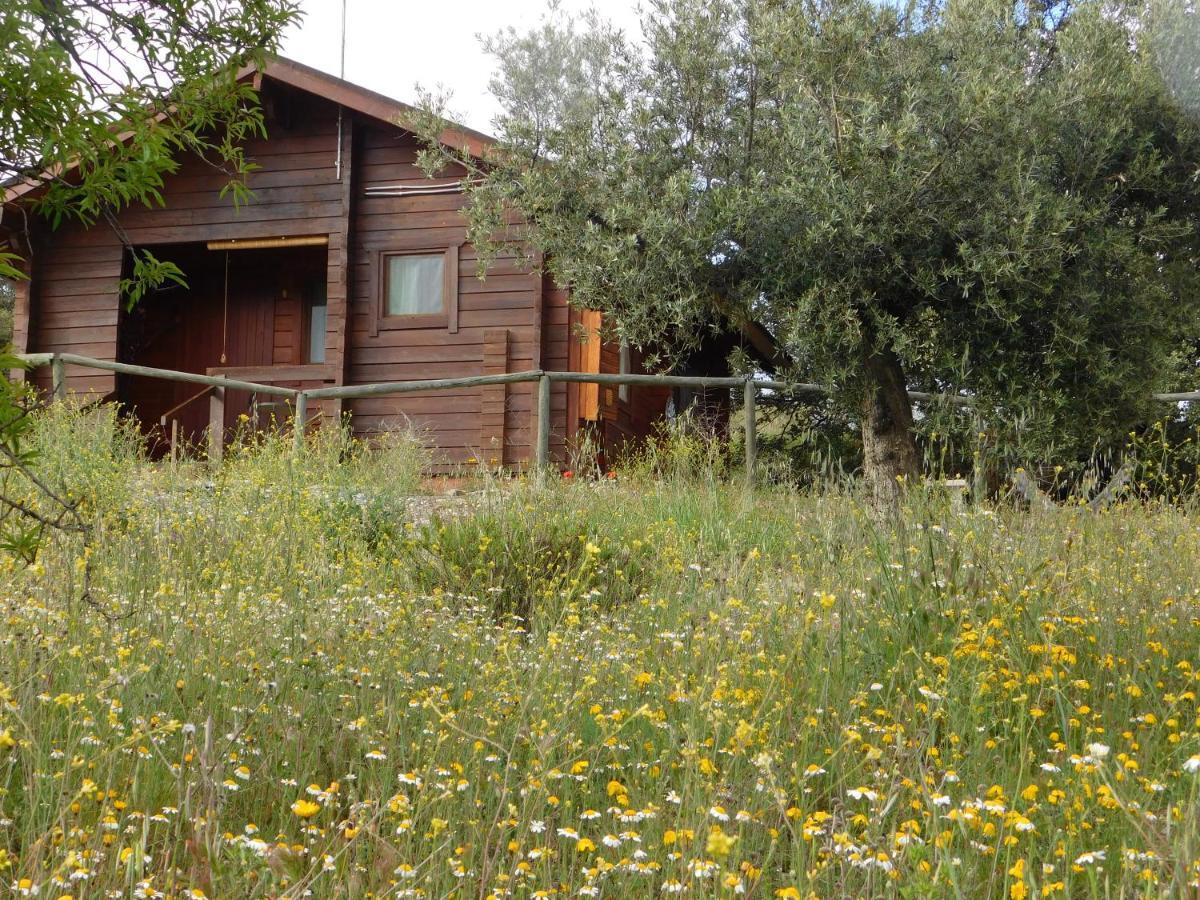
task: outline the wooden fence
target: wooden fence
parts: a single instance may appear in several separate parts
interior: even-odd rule
[[[548,467],[551,424],[550,401],[552,383],[557,382],[712,389],[742,389],[746,480],[754,481],[757,458],[757,399],[761,390],[790,394],[829,394],[828,388],[815,384],[759,379],[751,376],[733,377],[702,377],[638,374],[608,374],[531,370],[522,372],[443,379],[418,380],[324,387],[305,390],[199,374],[147,367],[69,354],[36,353],[19,355],[30,367],[51,366],[53,398],[66,398],[66,364],[123,374],[202,385],[212,389],[208,440],[210,458],[219,461],[224,444],[224,390],[240,390],[256,394],[292,398],[294,405],[293,427],[296,450],[302,450],[309,400],[349,399],[468,387],[537,382],[534,466],[540,471]],[[910,400],[918,402],[943,402],[970,407],[972,397],[909,391]],[[1153,394],[1155,400],[1174,402],[1200,400],[1200,391]]]

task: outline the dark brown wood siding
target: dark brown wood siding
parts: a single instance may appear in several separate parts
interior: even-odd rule
[[[573,332],[574,315],[569,305],[569,292],[556,286],[547,275],[543,280],[542,345],[542,368],[548,371],[572,371],[578,367],[571,349],[579,344]],[[559,382],[553,384],[551,394],[551,416],[552,424],[550,450],[552,458],[565,465],[569,463],[569,450],[578,432],[578,385]]]
[[[31,310],[27,343],[29,352],[61,352],[114,360],[116,355],[119,309],[118,293],[124,258],[124,250],[114,231],[106,226],[89,229],[71,222],[52,234],[41,228],[36,236],[32,267]],[[114,390],[116,380],[112,374],[68,365],[66,373],[70,390],[105,396]],[[36,373],[36,383],[45,388],[49,387],[50,373],[47,367]]]
[[[132,207],[119,213],[119,224],[130,245],[152,249],[156,246],[223,240],[309,235],[329,236],[327,361],[340,372],[345,330],[347,218],[347,181],[337,179],[337,108],[331,103],[302,93],[269,86],[263,87],[270,137],[249,142],[246,157],[259,168],[246,179],[254,198],[239,206],[220,192],[229,179],[208,162],[195,157],[182,158],[177,172],[165,179],[162,207]],[[113,361],[118,353],[119,286],[125,254],[116,230],[103,221],[89,228],[72,222],[54,231],[40,225],[35,256],[29,352],[69,352]],[[67,367],[69,390],[106,394],[114,389],[114,377],[107,374]]]
[[[401,197],[368,197],[362,192],[375,185],[429,184],[415,164],[418,146],[411,134],[378,126],[362,128],[356,157],[358,190],[352,223],[354,238],[347,383],[459,377],[484,373],[488,331],[507,331],[507,371],[523,371],[541,366],[539,309],[541,281],[512,257],[497,259],[483,280],[477,277],[478,259],[473,247],[465,242],[462,193]],[[502,458],[506,464],[521,465],[529,459],[531,443],[530,416],[534,386],[510,385],[503,400],[503,448],[482,446],[483,389],[476,388],[350,401],[355,431],[367,435],[403,426],[414,427],[436,450],[440,466]],[[441,250],[458,247],[457,290],[451,289],[451,304],[457,295],[457,330],[449,322],[431,327],[390,327],[377,321],[382,301],[379,254],[396,251]],[[490,422],[494,425],[498,416],[493,396]],[[450,178],[463,173],[448,171],[439,178]]]
[[[254,197],[240,206],[220,194],[227,177],[203,160],[185,157],[163,187],[163,206],[122,210],[119,231],[130,245],[168,253],[188,246],[194,265],[205,266],[205,241],[325,235],[327,326],[325,331],[327,378],[290,384],[363,383],[476,375],[485,371],[574,368],[576,343],[572,331],[576,317],[567,294],[511,256],[497,258],[483,279],[478,277],[478,255],[466,239],[461,192],[395,197],[367,196],[373,186],[430,184],[415,164],[418,147],[414,136],[374,118],[341,110],[332,102],[265,77],[262,95],[269,137],[249,143],[246,157],[258,167],[247,179]],[[38,228],[27,317],[17,310],[18,340],[26,323],[24,349],[33,352],[69,352],[112,360],[122,352],[119,282],[128,257],[116,230],[104,222],[90,228],[71,223],[55,231]],[[407,425],[424,434],[444,467],[479,460],[524,466],[532,454],[535,383],[486,392],[478,388],[357,400],[345,404],[358,434],[367,435]],[[441,324],[413,327],[381,318],[380,253],[445,249],[455,305]],[[249,333],[234,335],[231,345],[250,340],[253,352],[235,354],[248,365],[296,366],[306,361],[305,306],[297,296],[270,295],[268,284],[260,304],[221,321],[242,323]],[[556,384],[552,391],[552,454],[562,462],[578,429],[578,386]],[[106,395],[118,385],[112,375],[68,367],[69,389]],[[196,277],[211,299],[220,282],[208,268]],[[342,404],[316,404],[313,413],[342,412]],[[156,360],[161,366],[180,367],[179,359]],[[211,253],[211,267],[220,265],[223,254]],[[463,174],[448,170],[438,180]],[[643,427],[631,418],[633,433]]]

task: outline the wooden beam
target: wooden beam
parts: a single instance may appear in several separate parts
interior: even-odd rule
[[[66,385],[65,364],[61,355],[55,354],[52,358],[51,362],[52,380],[52,394],[54,399],[60,401],[65,399],[67,387]]]
[[[550,417],[551,379],[548,374],[544,374],[538,379],[537,404],[537,434],[535,460],[535,464],[538,471],[544,471],[549,464],[549,450],[551,423]]]
[[[293,422],[294,450],[298,454],[303,451],[305,444],[305,434],[307,422],[307,403],[308,395],[302,391],[296,395]]]
[[[746,378],[743,393],[744,403],[745,474],[747,487],[753,487],[756,479],[757,445],[756,416],[756,400],[757,388],[753,379]]]
[[[465,387],[473,387],[492,384],[510,384],[523,382],[536,381],[543,376],[542,372],[534,370],[525,372],[486,376],[473,376],[458,378],[406,381],[340,386],[314,389],[306,392],[310,399],[341,398],[355,398]]]
[[[66,364],[123,374],[220,387],[278,396],[293,396],[299,392],[295,389],[276,385],[266,385],[194,373],[148,367],[92,358],[69,353],[56,354],[42,353],[38,354],[23,354],[18,357],[35,366],[51,364],[55,358]]]
[[[225,387],[215,387],[210,395],[210,401],[208,435],[208,456],[210,463],[216,464],[221,462],[223,457],[224,435]]]
[[[206,241],[206,249],[212,251],[249,250],[317,246],[328,246],[328,235],[289,236]]]

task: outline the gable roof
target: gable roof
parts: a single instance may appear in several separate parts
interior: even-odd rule
[[[419,110],[415,107],[285,57],[272,56],[263,67],[248,66],[239,71],[238,80],[252,80],[256,89],[267,78],[323,98],[350,110],[399,128],[404,128],[403,121]],[[495,138],[466,127],[451,123],[439,134],[439,142],[449,148],[480,159],[488,147],[495,143]],[[3,203],[13,202],[44,187],[41,181],[25,180],[3,184]],[[113,140],[121,143],[133,136],[126,132],[117,134]]]
[[[321,97],[369,117],[403,128],[402,120],[419,111],[415,107],[290,59],[275,56],[260,70],[250,65],[239,74],[239,78],[254,77],[256,85],[263,76]],[[443,146],[480,158],[488,146],[495,144],[495,138],[469,128],[451,123],[438,137]]]

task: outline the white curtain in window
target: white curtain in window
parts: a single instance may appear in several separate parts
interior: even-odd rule
[[[441,313],[444,308],[444,254],[431,255],[411,255],[391,256],[388,261],[388,281],[387,314],[393,316]]]
[[[327,320],[327,306],[323,303],[319,305],[315,304],[310,307],[308,363],[325,363],[325,343]]]

